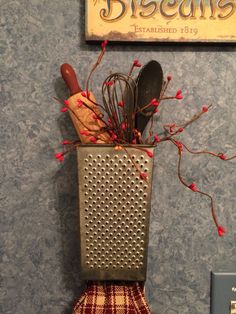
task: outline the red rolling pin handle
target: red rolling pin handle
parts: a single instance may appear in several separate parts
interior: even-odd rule
[[[70,64],[66,63],[63,63],[60,68],[62,77],[67,85],[70,91],[70,95],[72,96],[82,91],[77,79],[76,74],[73,68]]]

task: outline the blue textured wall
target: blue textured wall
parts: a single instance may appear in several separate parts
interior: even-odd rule
[[[1,156],[0,170],[1,190],[1,293],[0,312],[6,314],[44,314],[70,313],[73,300],[79,296],[82,286],[78,273],[76,158],[71,154],[61,166],[52,157],[60,148],[59,142],[64,138],[72,138],[75,134],[67,114],[61,115],[58,105],[52,100],[52,96],[67,97],[67,91],[59,75],[59,65],[67,61],[75,66],[83,86],[91,64],[95,59],[99,50],[98,46],[84,44],[84,1],[72,0],[58,1],[54,0],[1,0],[1,25],[0,58],[1,78]],[[218,238],[211,219],[208,201],[184,188],[178,181],[176,174],[176,148],[167,143],[157,148],[155,162],[155,174],[150,236],[148,275],[146,294],[154,314],[160,313],[203,314],[209,313],[210,270],[219,262],[227,260],[236,260],[236,220],[235,207],[236,175],[235,162],[226,163],[209,157],[186,155],[183,172],[188,180],[212,193],[215,197],[220,221],[226,226],[228,233],[225,238]],[[208,148],[217,152],[223,151],[230,155],[236,152],[236,111],[235,107],[236,65],[236,51],[234,47],[197,45],[193,46],[148,46],[116,45],[110,47],[93,83],[95,93],[97,93],[101,82],[110,70],[126,71],[133,59],[138,58],[142,64],[153,58],[161,63],[166,74],[172,74],[174,78],[171,90],[182,89],[185,99],[181,102],[166,103],[161,110],[161,122],[181,121],[190,117],[205,103],[214,105],[213,109],[181,136],[194,149]]]

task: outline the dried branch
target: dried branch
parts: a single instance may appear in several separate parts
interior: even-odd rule
[[[192,190],[193,192],[198,193],[205,196],[210,200],[211,208],[211,212],[213,220],[217,228],[219,235],[224,235],[220,233],[222,232],[223,234],[225,231],[223,233],[224,228],[223,227],[219,225],[215,212],[214,206],[214,202],[213,197],[209,194],[205,192],[198,190],[195,185],[193,183],[189,185],[183,178],[182,174],[181,173],[181,168],[182,154],[182,150],[174,140],[171,140],[171,141],[178,149],[178,157],[179,155],[178,162],[178,168],[177,174],[178,172],[178,177],[181,183],[186,187]]]
[[[194,151],[189,148],[182,142],[182,144],[189,153],[197,155],[200,154],[208,154],[226,161],[232,160],[236,158],[236,155],[227,158],[224,154],[220,153],[217,154],[209,151],[204,150],[200,151]]]
[[[174,123],[173,123],[170,125],[175,125],[176,129],[177,127],[178,129],[172,133],[170,133],[166,127],[169,125],[164,125],[163,127],[164,129],[169,135],[159,140],[162,141],[166,141],[171,139],[176,135],[180,133],[179,129],[182,128],[183,130],[191,124],[200,118],[204,113],[208,111],[208,109],[212,107],[212,104],[205,108],[207,108],[207,111],[203,111],[203,110],[197,113],[189,120],[188,121],[181,124],[177,125]]]

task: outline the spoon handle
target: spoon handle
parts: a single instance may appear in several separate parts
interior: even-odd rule
[[[73,68],[70,64],[66,63],[65,63],[61,65],[60,70],[61,70],[61,74],[69,89],[70,93],[71,97],[72,96],[82,91],[82,90],[78,82],[76,74]]]

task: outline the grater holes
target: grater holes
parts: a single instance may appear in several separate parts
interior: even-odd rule
[[[86,217],[90,217],[86,221],[90,220],[93,222],[86,227],[86,241],[92,235],[88,252],[90,256],[94,258],[88,267],[93,266],[93,269],[136,269],[140,268],[140,255],[142,254],[141,245],[137,246],[143,238],[142,233],[142,226],[145,222],[144,218],[146,214],[144,199],[138,196],[143,193],[145,184],[140,180],[136,169],[132,168],[130,159],[122,154],[114,156],[108,160],[106,155],[101,154],[100,159],[96,154],[91,158],[87,158],[86,166],[88,167],[88,163],[92,163],[95,169],[87,170],[86,174],[87,178],[83,186],[86,189],[93,187],[85,197],[84,207],[90,209]],[[133,160],[139,165],[143,165],[143,169],[148,168],[145,165],[145,160],[135,155]],[[107,255],[107,259],[105,262],[103,247],[111,253]],[[96,209],[96,219],[92,216],[88,216],[91,210],[93,216],[93,207]],[[123,262],[119,259],[123,256]],[[139,255],[133,253],[138,251]],[[134,259],[137,256],[138,262]],[[137,221],[142,222],[137,225]],[[100,174],[96,172],[99,169]],[[88,206],[94,204],[91,208]],[[99,222],[95,221],[99,218]],[[104,224],[104,228],[100,227]],[[140,217],[137,215],[141,213]]]

